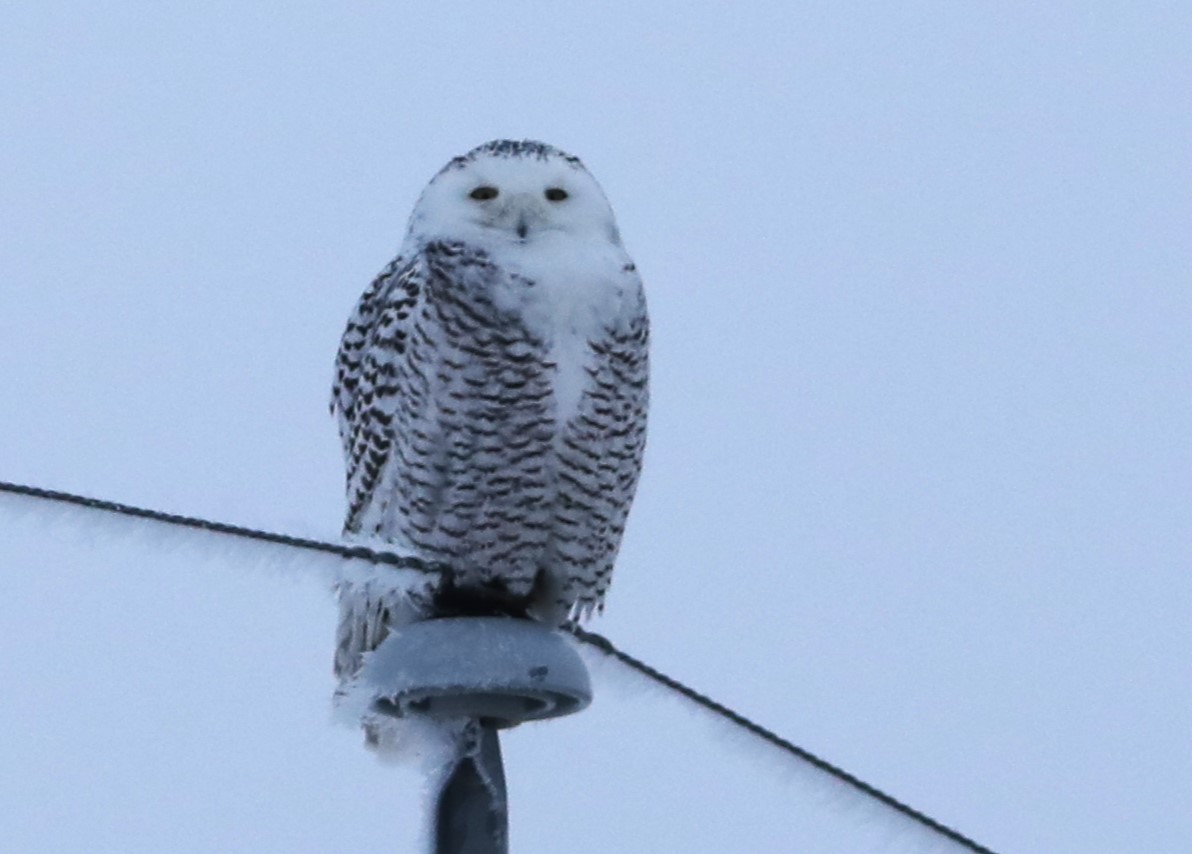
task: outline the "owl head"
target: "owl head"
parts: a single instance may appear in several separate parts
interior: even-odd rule
[[[495,140],[451,160],[429,183],[417,202],[409,223],[409,238],[421,242],[432,240],[456,240],[479,245],[523,246],[529,249],[560,238],[587,241],[604,241],[620,246],[620,239],[611,207],[599,185],[578,159],[542,142]]]

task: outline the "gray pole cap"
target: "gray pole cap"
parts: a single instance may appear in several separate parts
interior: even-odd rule
[[[560,633],[534,621],[503,617],[467,617],[425,620],[396,630],[368,657],[359,678],[372,689],[376,711],[396,716],[423,714],[434,717],[469,717],[487,721],[495,727],[510,727],[524,721],[551,718],[580,711],[590,703],[592,695],[588,673],[582,659]]]

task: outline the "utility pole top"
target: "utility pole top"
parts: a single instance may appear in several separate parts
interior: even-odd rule
[[[592,695],[588,671],[579,655],[561,634],[533,621],[502,617],[463,617],[426,620],[396,629],[367,659],[359,677],[372,691],[374,711],[399,717],[418,715],[443,719],[469,719],[468,730],[472,743],[460,752],[439,793],[435,821],[435,854],[508,854],[506,789],[497,731],[529,720],[541,720],[576,713],[589,705]]]

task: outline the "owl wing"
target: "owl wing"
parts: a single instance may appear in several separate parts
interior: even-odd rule
[[[575,416],[564,426],[559,453],[559,501],[556,509],[557,557],[561,570],[554,580],[559,588],[543,593],[554,596],[553,614],[584,618],[602,605],[642,466],[649,400],[649,321],[639,279],[633,274],[636,296],[634,309],[604,329],[604,333],[587,343],[593,358],[587,367],[588,381]]]
[[[344,332],[336,360],[336,375],[332,390],[331,408],[337,419],[346,462],[348,507],[344,525],[345,534],[360,534],[364,516],[383,512],[377,493],[385,481],[384,473],[391,460],[393,441],[391,427],[401,400],[398,377],[423,307],[425,267],[418,258],[403,259],[400,255],[376,278],[358,301]]]

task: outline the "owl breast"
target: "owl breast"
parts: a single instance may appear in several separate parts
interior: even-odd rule
[[[624,287],[612,279],[533,277],[532,264],[511,270],[496,263],[489,254],[457,244],[433,243],[425,247],[426,288],[405,358],[396,368],[396,394],[402,401],[392,425],[393,461],[388,511],[378,517],[377,535],[399,538],[454,567],[456,585],[515,599],[546,595],[553,610],[570,611],[585,588],[594,603],[603,591],[625,516],[609,505],[626,503],[632,494],[618,474],[622,468],[640,466],[640,454],[622,447],[618,457],[604,458],[614,445],[626,445],[625,411],[616,412],[611,392],[618,384],[605,338],[620,322]]]

